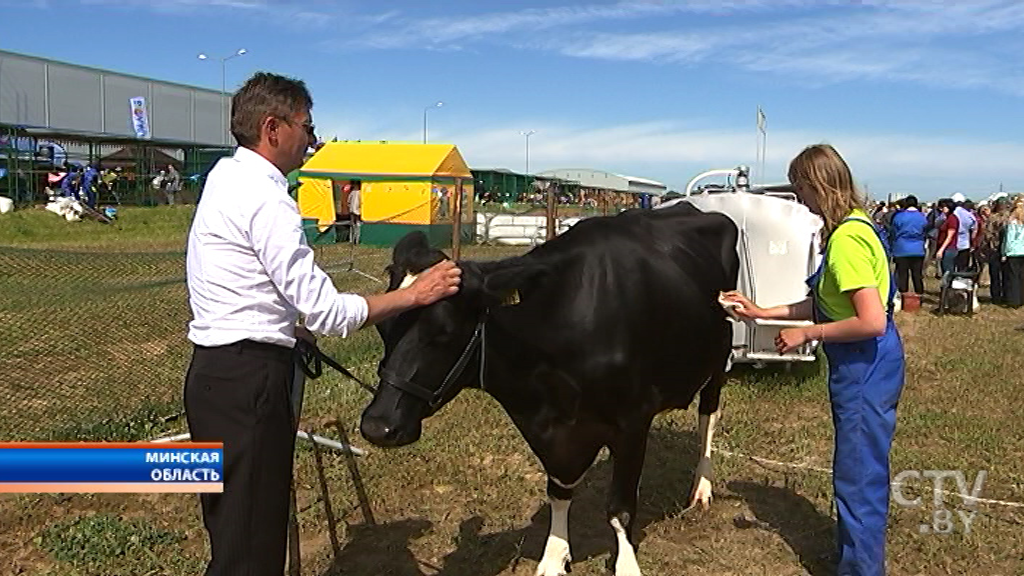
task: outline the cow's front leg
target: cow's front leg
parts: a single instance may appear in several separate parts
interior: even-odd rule
[[[723,371],[712,375],[707,385],[701,390],[698,411],[698,427],[700,438],[700,459],[696,467],[689,505],[693,506],[699,503],[704,509],[708,509],[712,501],[713,468],[711,458],[712,442],[716,424],[720,414],[720,392],[725,379],[725,372]]]
[[[535,445],[543,446],[539,455],[548,473],[547,492],[551,510],[551,521],[549,533],[543,556],[537,570],[537,576],[565,576],[571,558],[568,531],[568,515],[574,487],[579,484],[594,461],[602,445],[599,437],[569,428],[560,430],[547,442],[539,442]]]
[[[645,455],[649,422],[641,428],[622,435],[611,451],[614,460],[612,482],[608,510],[609,522],[615,532],[617,541],[617,553],[615,565],[615,576],[642,576],[636,558],[635,541],[633,537],[633,530],[637,506],[639,486]]]
[[[542,558],[536,572],[537,576],[564,576],[571,557],[568,532],[568,516],[572,495],[572,486],[564,484],[549,475],[547,491],[550,505],[551,518],[549,533]]]

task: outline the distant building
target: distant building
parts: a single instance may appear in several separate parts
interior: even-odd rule
[[[62,132],[121,137],[135,137],[136,133],[132,118],[131,98],[143,98],[150,138],[215,146],[234,146],[234,141],[227,128],[229,113],[229,95],[213,90],[110,71],[0,50],[0,124]]]

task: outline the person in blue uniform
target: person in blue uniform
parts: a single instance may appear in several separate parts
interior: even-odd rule
[[[879,576],[885,574],[885,548],[890,482],[890,451],[896,425],[896,413],[905,378],[905,361],[902,340],[893,321],[893,300],[895,292],[886,243],[864,209],[863,202],[854,185],[850,169],[838,152],[829,145],[810,145],[790,163],[789,178],[800,200],[823,219],[824,258],[817,272],[808,279],[811,296],[802,302],[771,308],[761,308],[739,293],[727,293],[725,299],[738,303],[737,314],[747,319],[814,319],[813,325],[782,330],[775,342],[781,354],[814,340],[822,343],[828,361],[829,377],[828,386],[835,432],[833,481],[837,510],[838,576]]]
[[[89,207],[95,209],[96,207],[97,196],[95,187],[97,186],[99,177],[99,172],[94,164],[89,164],[85,170],[82,177],[81,188],[79,194],[80,198]]]
[[[69,165],[68,170],[61,184],[62,196],[71,198],[77,200],[80,186],[80,175],[78,171],[78,167],[74,165]]]

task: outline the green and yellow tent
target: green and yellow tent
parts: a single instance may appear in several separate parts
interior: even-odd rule
[[[322,231],[334,224],[338,217],[347,218],[348,200],[344,185],[358,183],[361,192],[362,242],[377,245],[390,245],[409,231],[420,229],[426,232],[435,246],[451,246],[455,191],[461,186],[463,194],[461,231],[467,241],[472,239],[475,226],[473,210],[473,176],[456,146],[449,144],[429,144],[378,142],[329,142],[314,154],[298,172],[301,185],[297,194],[302,218],[315,220]]]

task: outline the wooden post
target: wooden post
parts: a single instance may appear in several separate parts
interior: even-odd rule
[[[547,211],[546,230],[547,228],[546,239],[549,241],[553,239],[556,235],[555,224],[555,195],[554,193],[555,187],[552,182],[547,182]]]
[[[461,178],[457,178],[455,188],[454,209],[452,219],[453,232],[452,243],[452,258],[457,261],[460,257],[462,201],[463,193],[463,186]]]

